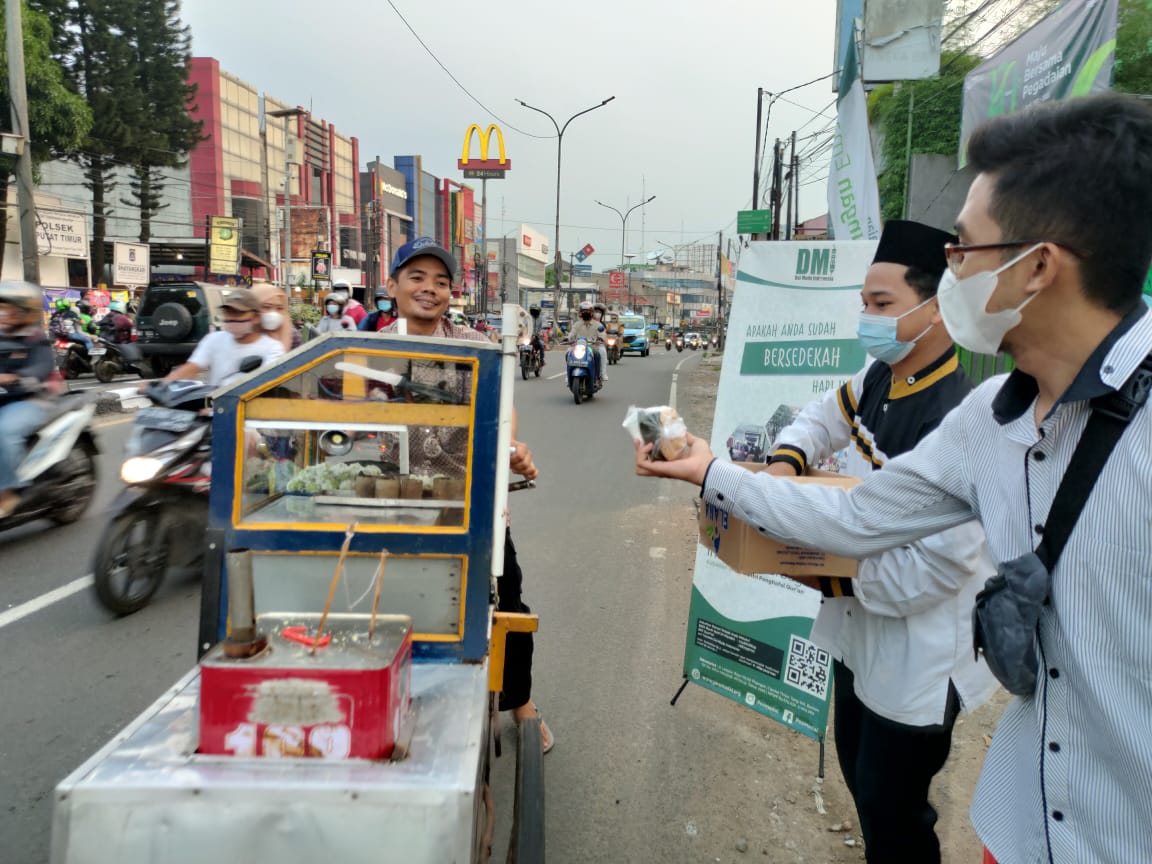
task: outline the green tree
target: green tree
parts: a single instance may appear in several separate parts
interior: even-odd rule
[[[1141,94],[1152,94],[1152,0],[1119,0],[1119,21],[1114,72],[1114,89],[1121,92]]]
[[[72,155],[80,148],[93,121],[91,112],[83,99],[68,88],[64,69],[53,55],[55,36],[50,19],[43,13],[26,6],[22,12],[25,70],[33,162],[38,164],[49,159]],[[7,131],[12,131],[6,47],[0,43],[0,127]],[[14,166],[5,159],[0,165],[0,235],[0,249],[4,248],[7,231],[7,194]],[[0,0],[0,11],[4,10],[3,0]]]
[[[917,81],[907,81],[877,87],[869,96],[869,122],[879,133],[881,140],[879,160],[882,166],[878,179],[883,220],[900,219],[904,206],[909,157],[917,153],[952,154],[958,152],[963,78],[983,60],[979,57],[958,52],[943,52],[941,59],[941,70],[935,77]]]
[[[138,208],[140,216],[140,242],[150,240],[150,219],[167,205],[163,203],[164,169],[182,166],[186,161],[188,153],[201,138],[202,122],[191,118],[187,107],[195,92],[195,87],[188,82],[188,63],[190,56],[189,28],[181,22],[179,0],[134,0],[134,12],[123,34],[134,49],[134,63],[138,73],[138,85],[148,123],[139,133],[132,147],[134,176],[131,182],[132,197],[121,202]]]

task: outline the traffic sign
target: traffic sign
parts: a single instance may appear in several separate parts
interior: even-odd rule
[[[578,264],[573,267],[573,275],[582,276],[592,276],[592,264]]]
[[[737,220],[737,234],[750,234],[767,233],[772,230],[772,211],[768,209],[760,210],[738,211]]]

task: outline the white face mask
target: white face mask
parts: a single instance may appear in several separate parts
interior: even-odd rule
[[[1019,324],[1022,318],[1021,311],[1038,295],[1034,292],[1017,307],[994,312],[986,312],[986,307],[997,286],[999,274],[1010,268],[1044,244],[1037,243],[995,270],[979,272],[960,280],[951,270],[946,270],[940,281],[937,296],[943,321],[954,341],[964,348],[979,354],[994,354],[999,351],[1005,335]]]
[[[283,321],[283,314],[277,311],[269,311],[261,313],[261,325],[264,330],[271,331],[279,329]]]

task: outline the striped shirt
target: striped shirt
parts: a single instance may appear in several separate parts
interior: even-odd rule
[[[1137,413],[1109,459],[1055,569],[1051,603],[1044,608],[1039,628],[1042,672],[1033,696],[1014,699],[1004,712],[986,760],[970,813],[978,834],[998,861],[1067,864],[1117,864],[1152,860],[1152,632],[1152,408]],[[704,499],[770,535],[791,542],[814,544],[840,555],[868,556],[979,517],[994,560],[1009,561],[1035,549],[1054,496],[1090,415],[1089,400],[1121,386],[1152,350],[1152,316],[1141,304],[1105,339],[1037,430],[1034,420],[1036,381],[1019,371],[985,382],[914,450],[891,461],[849,493],[822,486],[794,484],[715,460],[705,478]]]

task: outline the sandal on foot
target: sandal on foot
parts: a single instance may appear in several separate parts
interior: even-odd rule
[[[536,709],[536,716],[540,723],[542,749],[542,753],[546,754],[553,749],[555,742],[554,736],[550,729],[543,719],[538,706]]]

